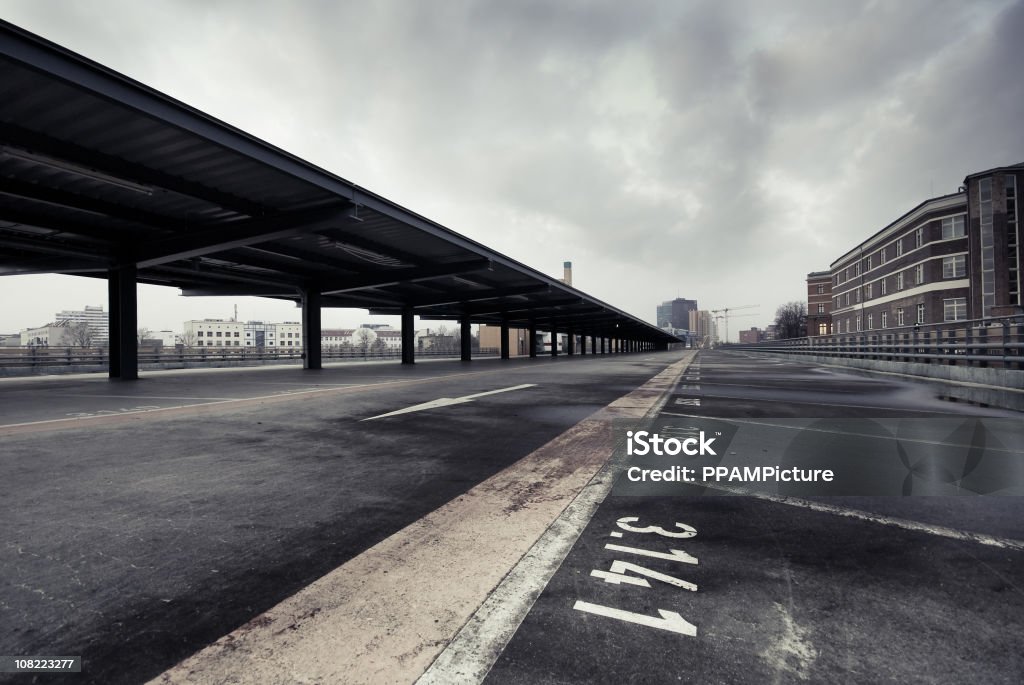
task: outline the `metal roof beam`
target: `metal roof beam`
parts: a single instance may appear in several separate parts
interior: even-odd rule
[[[103,261],[87,260],[79,258],[55,257],[44,257],[36,260],[18,262],[14,264],[0,264],[0,276],[9,275],[54,274],[73,274],[93,272],[106,272],[111,266]]]
[[[473,315],[474,311],[471,303],[516,296],[527,295],[547,290],[547,285],[535,285],[516,288],[510,288],[473,293],[467,292],[454,292],[435,301],[420,299],[415,299],[405,303],[417,309],[446,305],[455,305],[464,308],[468,314]]]
[[[44,216],[34,212],[8,207],[0,207],[0,220],[49,230],[56,234],[63,234],[79,236],[89,239],[94,242],[98,241],[106,245],[112,242],[119,242],[128,240],[130,236],[129,231],[103,226],[95,226],[68,219]]]
[[[187,297],[210,296],[228,296],[233,297],[248,296],[294,298],[300,295],[298,288],[286,287],[258,286],[245,286],[243,287],[227,285],[223,286],[209,286],[181,288],[181,295]]]
[[[186,222],[120,204],[65,191],[50,187],[9,178],[6,178],[0,186],[0,193],[33,201],[115,218],[131,222],[141,223],[149,227],[171,231],[184,227]]]
[[[251,216],[259,216],[271,211],[262,205],[184,178],[159,171],[93,150],[87,149],[66,141],[57,140],[14,124],[0,123],[0,141],[76,165],[157,189],[164,189],[185,196],[202,200],[218,206]]]
[[[424,260],[422,256],[413,254],[394,247],[386,246],[365,237],[341,230],[336,232],[325,235],[325,239],[331,240],[363,249],[396,259],[407,264],[414,266],[422,265]]]
[[[272,241],[297,235],[325,230],[345,220],[345,215],[340,209],[309,211],[230,223],[226,225],[213,225],[187,235],[152,243],[130,257],[139,268],[143,268],[180,260],[217,253],[240,247]]]
[[[389,270],[379,273],[365,275],[328,284],[320,284],[321,292],[326,295],[345,293],[371,288],[383,287],[430,280],[442,277],[468,273],[475,271],[486,269],[490,264],[489,260],[482,259],[464,261],[437,265]]]

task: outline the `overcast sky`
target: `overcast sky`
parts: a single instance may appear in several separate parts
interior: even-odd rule
[[[1024,160],[1024,2],[951,0],[859,2],[855,0],[603,2],[557,0],[292,2],[121,1],[55,2],[0,0],[3,18],[115,69],[546,273],[560,278],[563,260],[574,262],[574,286],[652,323],[657,303],[678,296],[697,299],[703,309],[759,304],[759,315],[735,320],[729,329],[770,324],[777,305],[806,298],[805,278],[928,197],[954,192],[968,173]],[[0,333],[46,323],[59,310],[106,303],[104,281],[63,276],[0,277]],[[296,320],[299,312],[291,305],[253,298],[182,298],[173,289],[140,286],[140,325],[176,331],[189,318],[230,317],[237,302],[241,319]],[[364,310],[325,310],[324,325],[353,325],[372,320]]]

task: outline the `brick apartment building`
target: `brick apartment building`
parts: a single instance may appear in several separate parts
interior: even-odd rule
[[[842,334],[999,316],[1022,313],[1020,264],[1022,255],[1016,193],[1024,173],[1024,164],[997,168],[967,176],[960,192],[928,199],[837,259],[830,267],[832,332]],[[817,299],[809,316],[817,313]],[[815,281],[814,295],[820,296]]]
[[[807,279],[808,296],[807,317],[807,335],[811,336],[820,335],[828,335],[832,333],[832,276],[830,271],[820,271],[808,274]]]

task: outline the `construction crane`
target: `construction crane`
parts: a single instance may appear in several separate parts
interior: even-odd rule
[[[712,314],[722,314],[722,317],[715,317],[716,319],[720,318],[724,319],[725,336],[724,339],[727,344],[729,341],[729,336],[728,323],[730,315],[729,312],[734,311],[759,307],[759,305],[739,305],[741,306],[727,307],[716,310],[711,310]],[[732,318],[737,318],[745,316],[754,316],[758,313],[753,313],[736,315]]]

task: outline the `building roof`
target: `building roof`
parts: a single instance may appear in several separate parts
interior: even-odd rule
[[[844,254],[830,265],[833,270],[841,263],[852,258],[861,256],[861,252],[874,247],[875,243],[902,229],[927,212],[934,209],[941,209],[955,206],[961,203],[966,204],[966,196],[964,192],[958,192],[931,198],[923,201],[907,212]]]
[[[964,180],[965,184],[971,179],[981,176],[986,176],[995,173],[1012,171],[1019,173],[1024,172],[1024,162],[998,167],[997,167],[983,171],[975,172],[967,175]]]
[[[362,308],[374,313],[397,314],[406,306],[425,318],[455,319],[467,315],[475,322],[499,322],[504,314],[514,325],[555,320],[578,331],[668,342],[677,340],[658,328],[346,180],[138,82],[6,22],[0,21],[0,222],[0,274],[64,273],[105,278],[111,268],[135,264],[138,282],[177,287],[186,295],[253,295],[300,301],[307,289],[322,293],[322,306]]]

